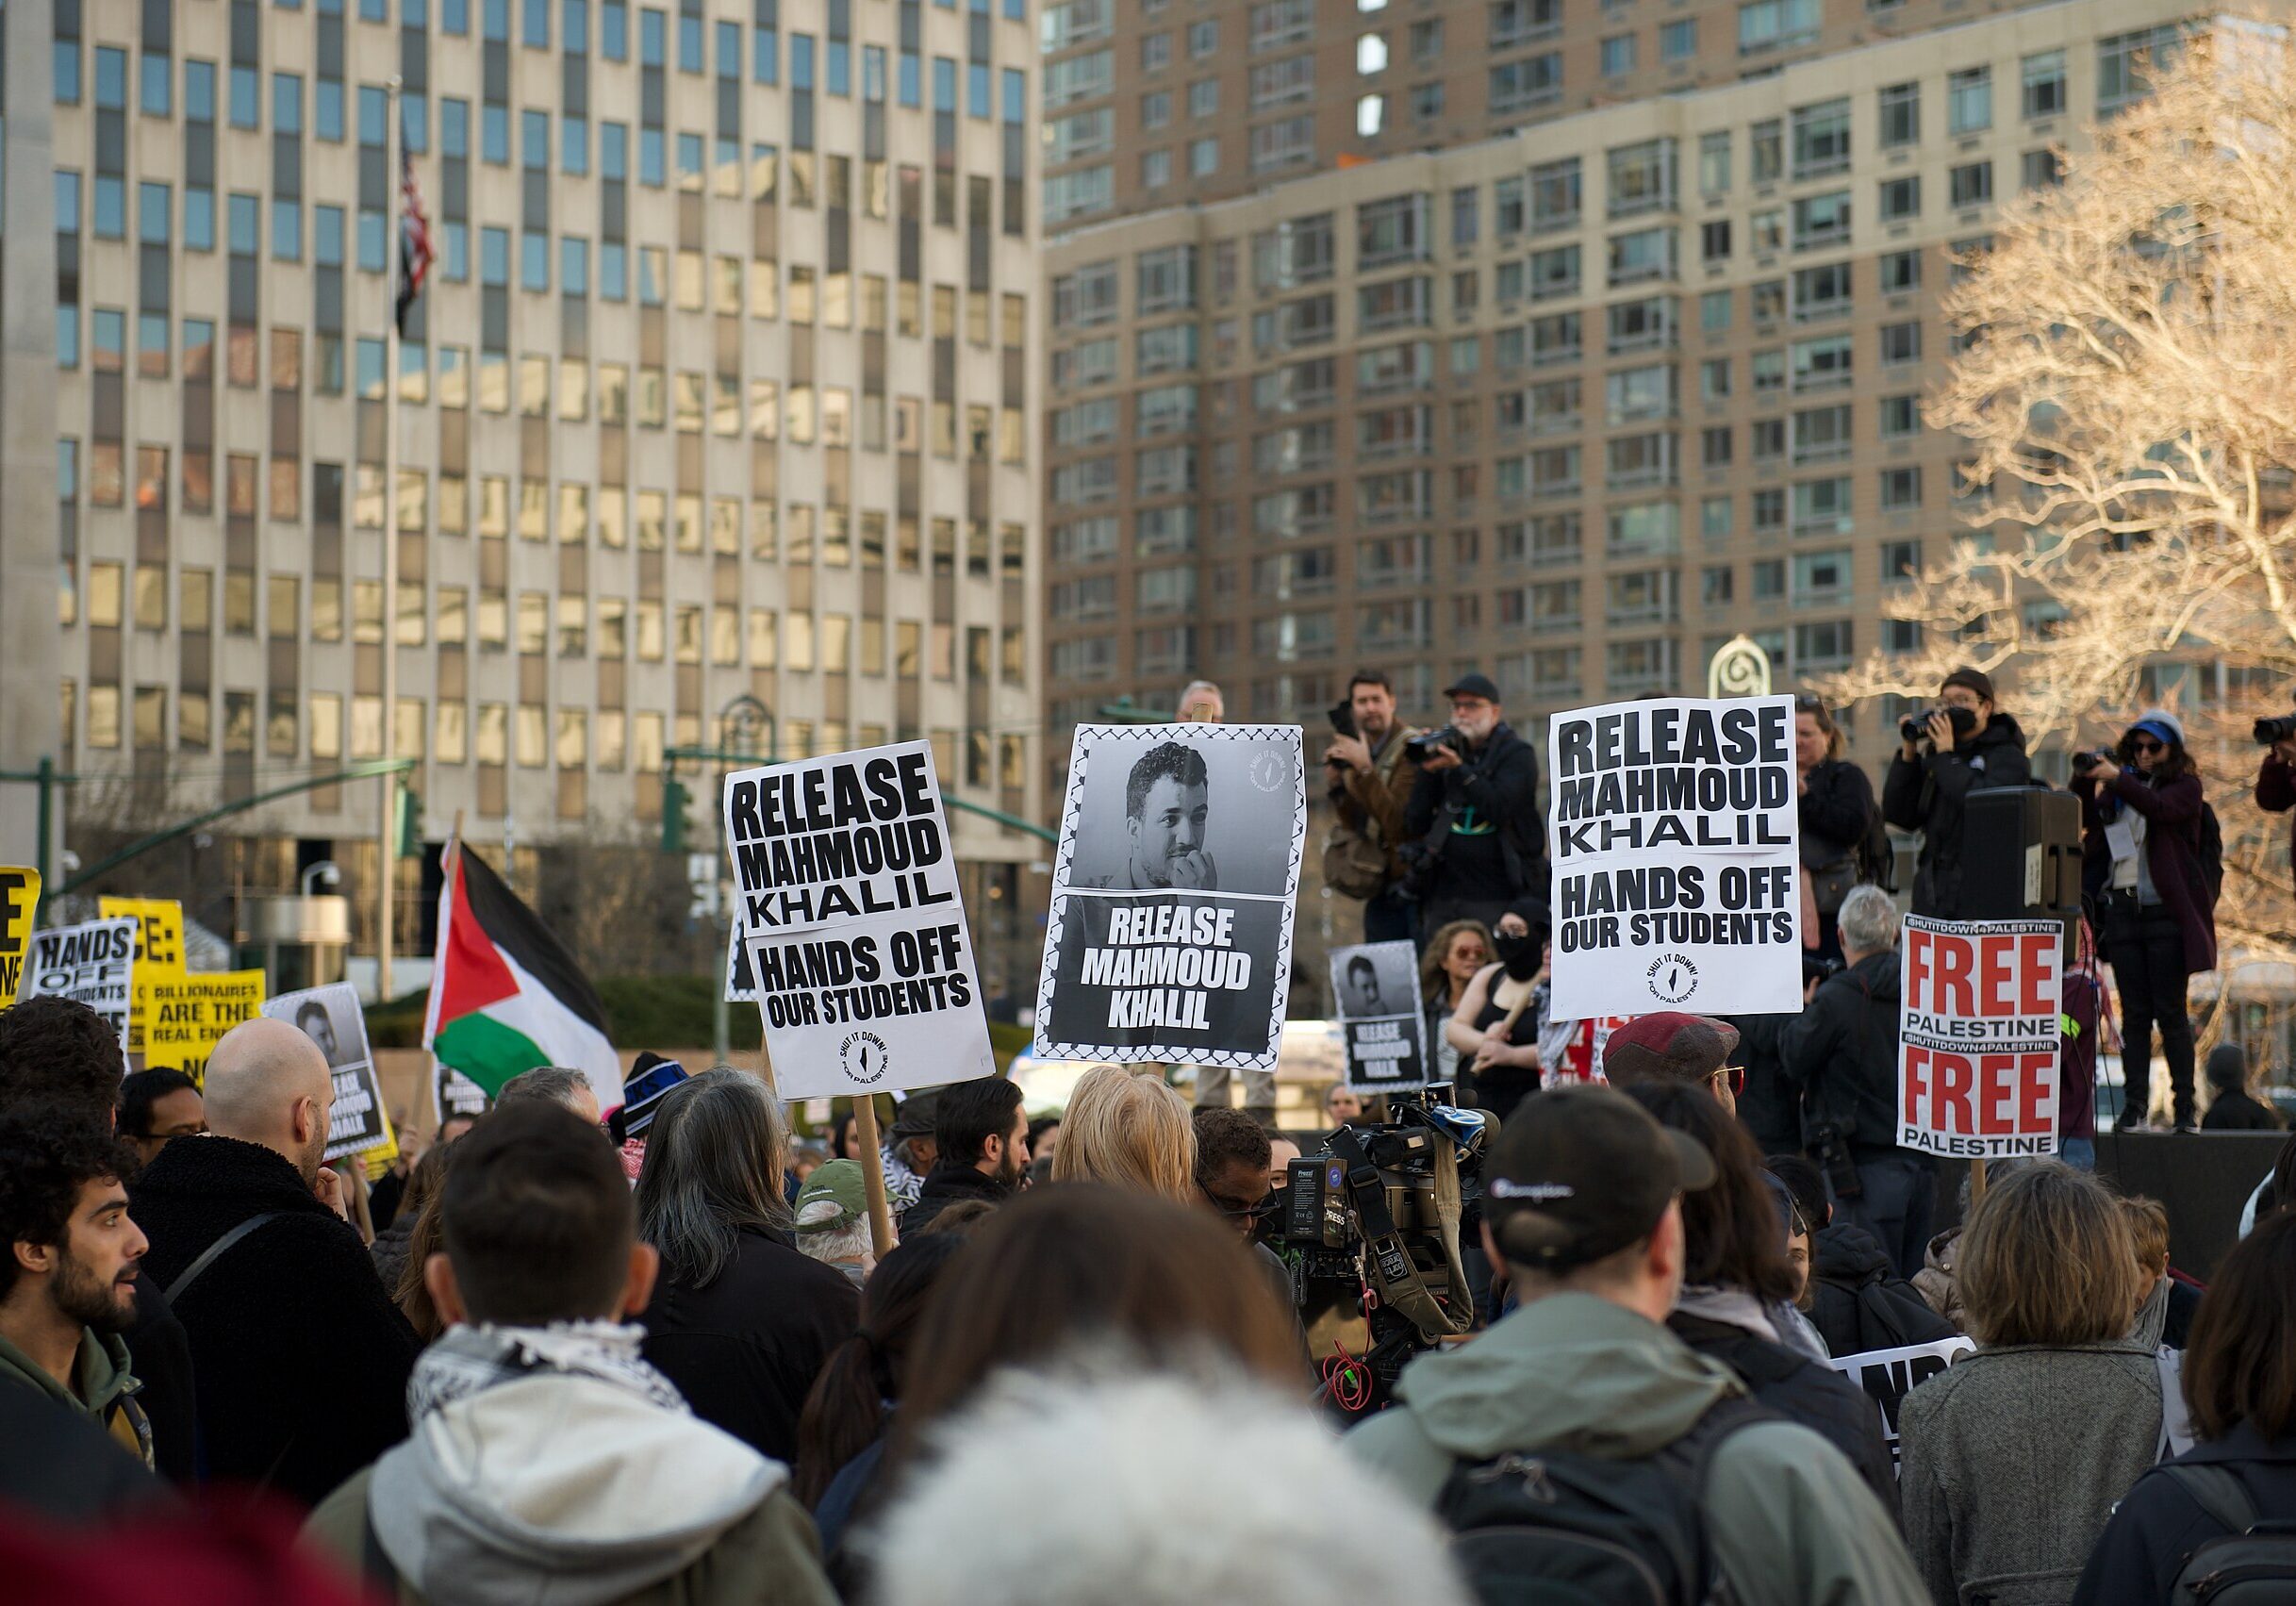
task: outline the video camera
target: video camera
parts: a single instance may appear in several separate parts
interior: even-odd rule
[[[1940,712],[1947,716],[1957,742],[1973,732],[1977,724],[1974,710],[1951,704],[1943,704],[1937,708],[1921,710],[1908,716],[1900,722],[1901,738],[1910,743],[1927,738],[1929,720]]]
[[[1448,750],[1463,759],[1468,753],[1468,738],[1454,727],[1446,726],[1414,736],[1407,739],[1404,746],[1404,756],[1412,763],[1423,763],[1437,749]]]
[[[2269,747],[2282,741],[2296,739],[2296,714],[2258,719],[2254,723],[2253,737],[2257,745]]]
[[[1479,1231],[1482,1162],[1490,1127],[1483,1114],[1436,1103],[1423,1091],[1389,1095],[1390,1121],[1342,1126],[1317,1155],[1290,1162],[1283,1205],[1270,1226],[1273,1245],[1292,1267],[1294,1295],[1310,1345],[1336,1409],[1350,1416],[1384,1404],[1402,1367],[1413,1355],[1472,1328],[1476,1310],[1459,1252]]]

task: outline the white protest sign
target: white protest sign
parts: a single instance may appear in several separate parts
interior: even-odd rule
[[[735,886],[736,916],[781,1098],[790,1099],[933,1086],[995,1074],[950,836],[928,742],[919,740],[735,772],[725,782],[723,806]]]
[[[1976,1346],[1967,1337],[1957,1336],[1930,1344],[1891,1349],[1831,1358],[1831,1366],[1861,1388],[1875,1403],[1883,1418],[1884,1434],[1894,1465],[1898,1458],[1899,1416],[1904,1399],[1918,1384],[1946,1368],[1956,1357],[1973,1350]]]
[[[1305,772],[1299,726],[1188,724],[1076,727],[1052,885],[1035,1025],[1038,1056],[1121,1063],[1174,1062],[1272,1071],[1280,1053],[1306,814]]]
[[[347,982],[282,994],[263,1003],[262,1015],[293,1023],[322,1051],[335,1084],[328,1139],[323,1157],[326,1163],[388,1148],[395,1154],[395,1136],[387,1117],[356,988]]]
[[[1409,939],[1335,949],[1329,954],[1331,983],[1346,1040],[1348,1086],[1370,1094],[1426,1086],[1431,1078],[1425,1015],[1419,1004],[1416,948]]]
[[[1903,923],[1897,1145],[1950,1158],[1971,1160],[2050,1155],[2057,1152],[2062,928],[2053,919],[2021,919],[1952,922],[1908,916]]]
[[[133,958],[140,921],[125,915],[32,933],[30,962],[25,971],[19,996],[24,999],[51,995],[68,997],[91,1008],[117,1031],[124,1055],[127,1049],[133,1001]]]
[[[1549,835],[1553,869],[1552,1018],[1560,1019],[1679,1010],[1704,1014],[1795,1013],[1802,1007],[1792,697],[1781,695],[1730,700],[1665,699],[1608,704],[1557,714],[1550,720],[1551,799]]]

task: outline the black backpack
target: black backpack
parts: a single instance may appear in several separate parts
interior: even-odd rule
[[[2296,1522],[2261,1520],[2255,1499],[2238,1477],[2221,1465],[2171,1463],[2156,1469],[2175,1481],[2185,1493],[2227,1532],[2202,1542],[2187,1560],[2174,1583],[2168,1606],[2283,1606],[2296,1597]]]
[[[2206,890],[2208,906],[2212,911],[2220,900],[2224,877],[2222,835],[2220,821],[2212,806],[2203,801],[2195,826],[2194,851],[2203,883]]]
[[[1457,1462],[1435,1500],[1435,1515],[1453,1532],[1452,1557],[1480,1606],[1700,1606],[1721,1593],[1718,1573],[1706,1537],[1701,1498],[1714,1451],[1735,1430],[1781,1418],[1747,1397],[1730,1397],[1711,1407],[1688,1433],[1650,1457],[1624,1461],[1562,1450],[1511,1452],[1485,1462]]]

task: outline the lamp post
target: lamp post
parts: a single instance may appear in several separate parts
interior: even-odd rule
[[[728,702],[719,713],[717,745],[720,754],[752,753],[762,737],[768,762],[778,762],[778,723],[771,710],[757,697],[744,692]],[[730,1062],[730,1014],[725,993],[724,956],[735,921],[735,911],[721,898],[716,901],[723,940],[718,944],[713,989],[714,1064]],[[719,827],[715,869],[721,884],[727,867],[722,801],[724,760],[720,758],[720,784],[710,804]]]

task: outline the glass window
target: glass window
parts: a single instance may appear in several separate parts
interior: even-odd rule
[[[2028,120],[2045,119],[2061,114],[2067,107],[2066,54],[2061,49],[2024,57],[2021,62],[2022,115]]]
[[[1955,71],[1948,75],[1948,133],[1956,137],[1990,129],[1992,124],[1991,86],[1990,65]]]

